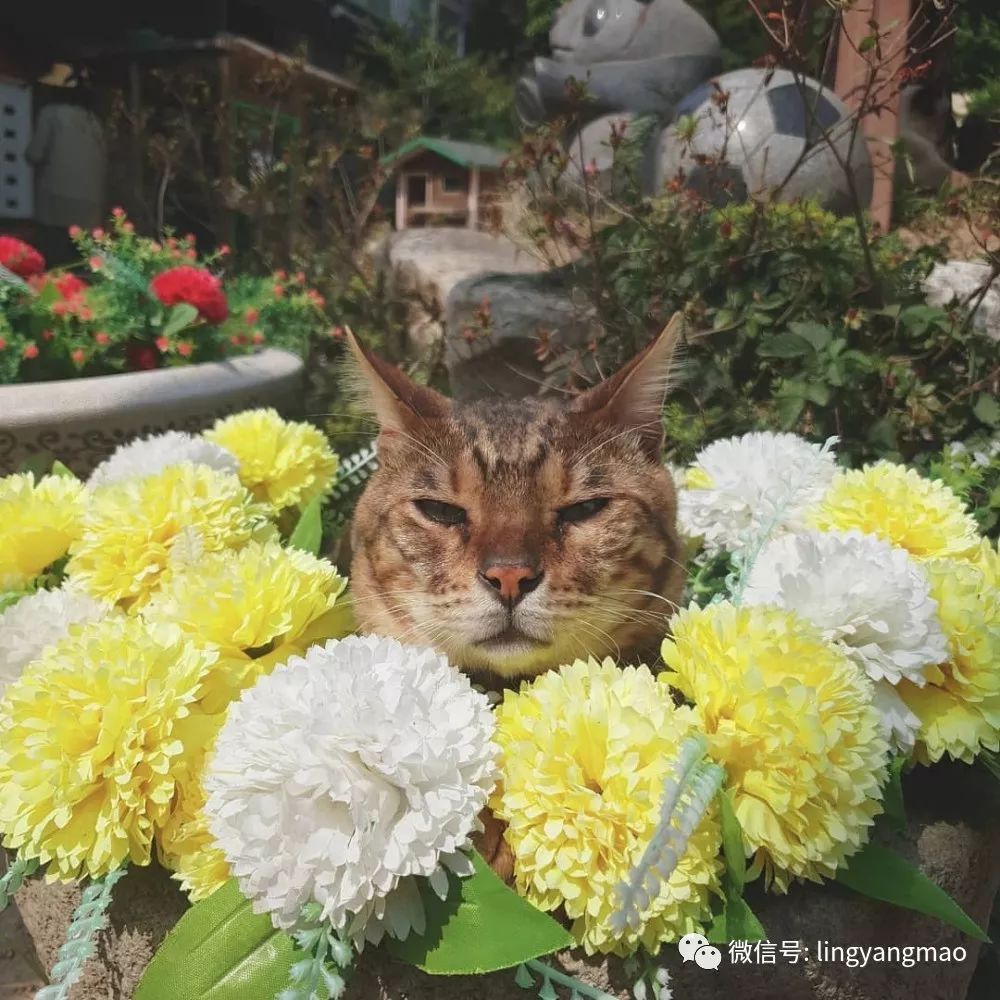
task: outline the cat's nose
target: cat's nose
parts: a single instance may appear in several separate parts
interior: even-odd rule
[[[497,563],[480,572],[479,576],[489,587],[493,589],[504,603],[512,606],[539,586],[543,575],[540,569],[525,564]]]

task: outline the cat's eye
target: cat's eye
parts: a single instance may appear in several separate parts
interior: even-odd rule
[[[573,504],[559,510],[558,515],[561,523],[577,523],[588,520],[606,508],[610,501],[610,498],[594,498]]]
[[[413,502],[417,508],[424,516],[433,521],[440,524],[452,526],[465,523],[467,519],[467,514],[465,510],[458,506],[444,502],[431,499],[419,499]]]

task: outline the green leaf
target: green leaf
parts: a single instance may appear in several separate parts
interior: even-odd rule
[[[858,52],[862,54],[870,51],[876,47],[878,39],[876,35],[872,34],[864,37],[858,44]]]
[[[233,879],[208,898],[189,909],[162,943],[143,976],[134,995],[135,1000],[270,1000],[286,987],[292,962],[303,958],[286,934],[274,928],[268,915],[253,915],[250,903],[240,892]]]
[[[762,357],[789,358],[795,358],[813,354],[814,350],[813,345],[807,340],[795,333],[787,332],[765,337],[757,347],[757,354]]]
[[[749,906],[742,897],[732,897],[726,901],[721,911],[715,915],[705,934],[711,944],[725,944],[735,940],[767,940],[767,932]]]
[[[950,896],[909,862],[884,846],[871,842],[858,853],[852,856],[837,874],[837,881],[857,892],[875,899],[937,918],[979,941],[989,941],[987,935],[961,908]]]
[[[410,935],[405,941],[386,939],[385,946],[392,955],[432,975],[480,974],[518,966],[527,961],[573,945],[573,939],[558,923],[520,897],[500,880],[477,853],[472,853],[475,875],[462,879],[449,874],[450,892],[443,902],[424,880],[420,886],[427,918],[427,931],[421,936]]]
[[[977,398],[976,402],[973,408],[973,412],[977,419],[983,423],[994,427],[1000,424],[1000,403],[993,395],[986,393],[981,393]]]
[[[298,521],[289,539],[289,546],[303,550],[315,556],[319,555],[322,543],[321,497],[317,496],[310,501],[302,511]]]
[[[55,460],[52,465],[50,474],[54,476],[75,479],[79,478],[65,465],[59,460]]]
[[[199,316],[198,310],[189,303],[181,303],[173,306],[168,315],[167,321],[163,328],[163,335],[169,337],[179,333],[196,322]]]
[[[788,430],[796,424],[805,406],[805,399],[797,396],[778,396],[775,401],[782,428]]]
[[[811,321],[789,323],[790,330],[799,337],[807,341],[814,349],[818,351],[828,344],[832,338],[832,330],[822,324]]]
[[[906,830],[906,819],[901,778],[902,770],[906,760],[903,756],[896,756],[891,759],[888,779],[883,792],[883,801],[886,817],[896,830],[900,831]]]
[[[734,808],[730,794],[724,788],[719,795],[723,853],[726,873],[728,877],[728,894],[737,897],[741,896],[745,885],[746,859],[742,829]]]

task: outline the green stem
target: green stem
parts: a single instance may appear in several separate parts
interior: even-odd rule
[[[550,981],[566,988],[576,991],[580,996],[594,1000],[616,1000],[615,997],[595,987],[590,986],[566,974],[561,972],[539,960],[529,960],[524,964],[529,968]]]

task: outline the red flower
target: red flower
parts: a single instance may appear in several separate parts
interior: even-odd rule
[[[258,330],[253,332],[252,341],[253,343],[258,345],[264,343],[265,339],[264,334]]]
[[[98,227],[92,230],[91,234],[94,240],[101,240],[106,236],[105,232],[102,228]]]
[[[50,342],[54,339],[55,335],[54,331],[50,330],[44,330],[41,335],[43,340],[47,342]]]
[[[97,255],[94,255],[90,257],[88,262],[90,267],[93,271],[98,271],[101,267],[103,262],[101,257]]]
[[[30,360],[37,358],[39,355],[39,349],[35,343],[28,343],[23,350],[23,357]]]
[[[125,216],[125,210],[120,206],[115,206],[111,211],[112,216],[116,218],[120,218]]]
[[[189,248],[185,253],[186,258],[193,261],[197,259],[197,251],[193,248]]]
[[[68,229],[68,234],[71,239],[75,240],[79,238],[82,234],[82,230],[80,226],[76,225],[71,225]]]
[[[102,346],[107,345],[110,341],[110,335],[102,331],[94,333],[94,338],[96,343]]]
[[[196,236],[192,233],[188,233],[184,238],[185,242],[192,244],[196,244]]]
[[[83,349],[78,348],[71,353],[71,357],[74,362],[79,365],[82,365],[86,359],[86,355]]]
[[[76,276],[70,273],[66,273],[61,275],[54,280],[54,284],[63,300],[70,300],[75,296],[83,293],[87,287],[86,283]]]
[[[45,268],[45,261],[41,254],[33,247],[27,243],[14,237],[6,236],[0,236],[0,264],[24,279],[42,272]]]
[[[184,303],[194,306],[202,318],[214,325],[224,322],[228,315],[228,304],[219,279],[206,270],[190,266],[178,266],[156,276],[151,283],[151,291],[162,304],[169,306]]]
[[[184,357],[190,357],[193,350],[192,343],[185,341],[183,341],[178,344],[177,349],[178,354]]]
[[[252,325],[256,323],[259,317],[259,310],[252,308],[248,308],[244,314],[244,319],[247,325]]]
[[[5,340],[1,337],[0,338],[0,350],[4,350],[6,348],[7,344]]]
[[[273,293],[276,298],[280,298],[283,297],[285,290],[283,286],[279,284],[275,284],[273,287]]]
[[[155,347],[161,352],[166,352],[170,346],[169,338],[162,336],[155,339]]]
[[[152,346],[139,342],[132,342],[126,345],[125,352],[126,362],[131,370],[150,370],[159,367],[159,360],[157,352]]]
[[[230,335],[230,343],[235,346],[240,346],[246,342],[246,338],[243,336],[238,334]]]
[[[126,222],[122,224],[122,231],[128,234],[134,234],[135,230],[134,224],[130,222]]]
[[[231,253],[231,249],[228,244],[222,244],[218,249],[218,254],[223,257],[227,256]]]

